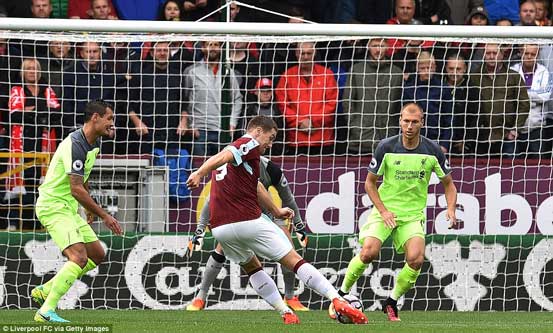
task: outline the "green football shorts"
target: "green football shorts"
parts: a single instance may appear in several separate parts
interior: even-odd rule
[[[361,245],[364,243],[364,239],[369,236],[379,239],[383,244],[391,234],[394,246],[398,253],[404,253],[404,244],[410,239],[414,237],[420,237],[424,239],[425,237],[424,225],[425,219],[424,215],[418,216],[405,220],[396,218],[396,223],[397,225],[393,230],[385,225],[377,209],[373,208],[366,223],[361,228],[359,235],[359,241]]]
[[[71,245],[78,243],[90,243],[98,240],[98,238],[94,231],[86,221],[78,214],[71,211],[68,206],[61,204],[59,206],[55,205],[48,207],[36,207],[36,214],[40,222],[46,229],[56,244],[60,249],[62,251]]]

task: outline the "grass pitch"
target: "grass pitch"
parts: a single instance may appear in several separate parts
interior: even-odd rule
[[[546,312],[414,312],[404,311],[400,313],[403,322],[397,323],[389,323],[382,312],[366,312],[369,319],[369,325],[344,325],[329,319],[325,311],[312,311],[299,314],[301,325],[291,326],[283,325],[280,316],[274,311],[220,311],[211,310],[198,312],[139,310],[69,310],[57,312],[74,324],[112,324],[114,333],[125,332],[185,332],[196,333],[217,332],[235,332],[239,333],[254,332],[266,333],[273,332],[305,332],[322,333],[345,332],[412,333],[449,332],[453,333],[466,332],[512,332],[516,333],[533,332],[553,332],[553,314]],[[0,324],[32,324],[34,310],[0,310]]]

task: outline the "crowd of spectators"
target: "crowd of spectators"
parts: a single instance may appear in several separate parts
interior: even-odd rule
[[[371,154],[379,140],[398,133],[399,111],[402,104],[416,102],[426,111],[424,135],[437,142],[450,157],[496,157],[550,159],[553,139],[553,118],[550,75],[553,68],[552,45],[475,43],[373,38],[368,40],[287,43],[235,41],[229,44],[229,54],[223,52],[225,44],[216,40],[169,42],[82,42],[19,40],[0,40],[0,151],[29,151],[52,152],[63,137],[83,123],[83,104],[92,99],[102,99],[113,103],[116,115],[116,135],[103,143],[102,152],[109,154],[151,154],[155,148],[169,153],[186,149],[194,156],[212,155],[242,132],[248,119],[258,114],[271,115],[282,130],[270,154],[342,154],[362,155]],[[550,1],[486,0],[413,0],[377,1],[335,0],[331,1],[265,1],[256,5],[287,14],[286,23],[295,24],[309,20],[326,23],[348,23],[504,25],[550,26]],[[197,20],[218,9],[219,0],[143,0],[29,0],[0,6],[0,15],[38,18],[104,19]],[[231,21],[282,21],[283,18],[231,4]],[[27,175],[15,174],[7,181],[8,194],[24,192]],[[43,170],[37,169],[32,177],[40,179]],[[220,20],[219,14],[213,14],[205,20]],[[8,163],[22,163],[14,159]]]

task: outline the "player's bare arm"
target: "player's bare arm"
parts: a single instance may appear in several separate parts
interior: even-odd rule
[[[447,203],[448,208],[447,209],[447,213],[446,217],[450,223],[449,227],[450,229],[456,226],[457,222],[456,216],[457,194],[457,190],[452,178],[451,175],[446,175],[448,176],[442,178],[441,181],[445,191],[445,196]]]
[[[97,204],[94,201],[85,187],[83,181],[83,177],[78,175],[71,174],[70,177],[71,194],[87,211],[100,217],[104,222],[108,228],[118,235],[122,235],[122,230],[117,220],[106,212]]]
[[[381,199],[377,189],[377,185],[378,175],[369,172],[366,179],[365,184],[365,189],[368,195],[374,206],[379,212],[386,226],[394,229],[397,225],[395,221],[395,216],[392,212],[388,211]]]
[[[233,161],[234,159],[233,153],[227,150],[222,150],[222,151],[211,157],[205,162],[202,165],[199,169],[191,173],[186,183],[189,189],[194,189],[199,187],[202,178],[206,176],[209,172],[225,164]]]
[[[286,207],[280,208],[275,205],[270,195],[263,185],[262,183],[258,182],[257,191],[258,200],[261,206],[270,212],[274,217],[284,219],[288,218],[292,219],[294,216],[294,211],[290,208]]]

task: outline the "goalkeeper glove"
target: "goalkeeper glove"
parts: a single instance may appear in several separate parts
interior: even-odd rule
[[[297,239],[302,247],[307,247],[308,239],[306,231],[306,226],[304,222],[300,220],[294,223],[294,227]]]
[[[189,240],[185,255],[189,257],[192,256],[193,251],[200,251],[203,245],[205,233],[205,228],[202,226],[198,226],[194,234],[190,240]]]

